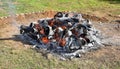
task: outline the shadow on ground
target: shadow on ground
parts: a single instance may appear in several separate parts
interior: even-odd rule
[[[27,42],[27,38],[23,37],[25,36],[19,35],[13,35],[13,37],[5,38],[0,38],[0,41],[13,40],[13,41],[22,42],[24,44],[33,45],[29,43],[31,42]]]

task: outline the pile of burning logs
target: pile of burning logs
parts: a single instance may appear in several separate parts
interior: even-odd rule
[[[83,52],[90,50],[92,48],[97,48],[101,43],[99,36],[99,31],[98,31],[93,27],[91,22],[89,20],[85,19],[83,19],[81,14],[73,13],[68,13],[58,12],[53,18],[49,18],[41,19],[36,22],[33,22],[28,26],[21,25],[20,29],[20,33],[25,37],[29,38],[31,40],[26,40],[35,45],[34,46],[34,47],[40,49],[44,49],[53,53],[58,53],[60,55],[67,57],[75,57],[79,55],[80,57],[79,53],[85,51]]]

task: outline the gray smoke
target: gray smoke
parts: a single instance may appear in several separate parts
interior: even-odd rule
[[[11,24],[15,27],[19,28],[20,25],[17,23],[16,18],[16,14],[15,16],[16,12],[16,6],[14,5],[12,0],[6,0],[6,1],[8,5],[8,13],[11,17]]]

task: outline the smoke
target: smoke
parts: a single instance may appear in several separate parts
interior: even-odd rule
[[[12,26],[19,28],[21,26],[17,23],[16,18],[16,6],[15,6],[13,1],[11,0],[6,0],[6,1],[8,5],[8,14],[10,15],[11,21]]]

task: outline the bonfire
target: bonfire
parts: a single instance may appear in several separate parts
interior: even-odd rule
[[[100,35],[99,31],[95,29],[90,20],[82,18],[82,15],[80,14],[75,13],[71,13],[57,12],[59,13],[55,14],[53,18],[44,18],[39,20],[35,22],[31,22],[29,26],[27,26],[21,25],[20,30],[20,32],[24,38],[30,39],[28,41],[33,44],[33,47],[38,49],[41,50],[50,51],[48,52],[52,53],[62,56],[60,57],[69,58],[78,57],[82,56],[79,54],[95,49],[97,49],[102,45],[99,36]]]

